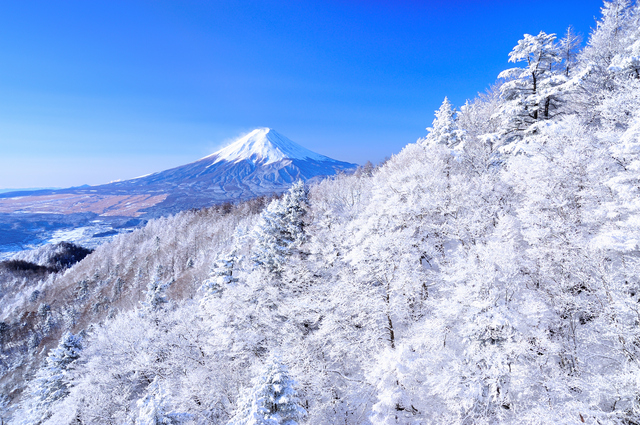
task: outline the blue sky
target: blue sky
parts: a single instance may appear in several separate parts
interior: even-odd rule
[[[102,183],[132,177],[191,162],[220,148],[224,143],[256,127],[270,127],[310,149],[335,158],[357,163],[378,162],[424,134],[445,95],[457,106],[487,88],[508,65],[508,53],[524,33],[563,32],[570,24],[586,37],[599,15],[600,0],[474,1],[257,1],[134,1],[0,1],[0,188],[69,186]]]

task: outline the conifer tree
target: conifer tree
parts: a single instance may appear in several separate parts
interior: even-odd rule
[[[287,368],[276,356],[272,356],[268,361],[262,375],[254,380],[253,386],[245,395],[236,414],[227,425],[298,425],[307,413],[301,406],[295,387],[295,382],[289,373]]]
[[[281,272],[288,256],[301,245],[305,238],[304,225],[303,219],[308,205],[308,191],[303,182],[298,180],[281,199],[272,201],[271,203],[261,215],[260,223],[254,229],[255,244],[252,259],[256,265],[265,267],[269,271],[277,273]]]
[[[235,250],[228,254],[229,255],[222,256],[216,261],[208,278],[202,284],[201,288],[205,293],[205,298],[215,296],[219,296],[227,285],[237,282],[239,280],[233,277],[233,269],[234,265],[237,260]]]
[[[498,77],[507,80],[500,88],[502,97],[505,102],[500,112],[505,116],[506,120],[507,131],[524,130],[537,121],[553,117],[560,105],[560,88],[567,78],[554,72],[556,65],[562,61],[562,55],[555,42],[556,35],[540,32],[536,37],[526,33],[523,39],[518,41],[518,45],[513,48],[509,55],[509,61],[514,63],[525,62],[525,68],[511,68],[500,73]]]
[[[168,302],[166,295],[166,289],[173,283],[171,282],[162,284],[160,277],[157,277],[151,280],[150,280],[147,286],[147,290],[145,296],[145,301],[141,302],[142,306],[148,311],[156,311],[162,308],[162,305]]]
[[[82,349],[82,338],[78,335],[74,335],[67,331],[62,337],[57,347],[51,350],[48,355],[42,368],[37,372],[34,380],[31,385],[27,411],[29,418],[26,422],[33,423],[41,423],[51,415],[50,406],[56,402],[66,397],[69,393],[69,387],[67,373],[74,362],[80,357],[80,353]]]
[[[463,131],[459,129],[455,118],[456,112],[455,107],[454,109],[446,96],[441,106],[435,113],[436,118],[434,120],[431,127],[427,128],[429,134],[420,142],[427,145],[441,144],[451,148],[455,147],[461,142]]]

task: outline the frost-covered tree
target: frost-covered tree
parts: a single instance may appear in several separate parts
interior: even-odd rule
[[[307,424],[507,424],[592,423],[630,425],[640,419],[640,326],[640,231],[640,81],[628,70],[614,68],[618,57],[629,56],[637,33],[638,4],[620,0],[605,3],[604,13],[584,52],[575,59],[575,38],[570,34],[556,46],[547,34],[538,40],[538,48],[558,49],[557,57],[521,56],[528,66],[514,70],[514,97],[508,100],[497,88],[466,103],[457,114],[446,100],[428,134],[433,143],[412,143],[380,166],[324,180],[311,187],[308,200],[304,191],[286,193],[259,217],[260,201],[223,210],[208,209],[150,222],[145,228],[98,248],[91,258],[62,275],[37,285],[2,306],[25,304],[32,310],[19,318],[3,317],[0,371],[26,364],[12,344],[15,334],[33,335],[32,353],[44,338],[37,328],[23,330],[24,319],[53,317],[60,323],[60,304],[49,294],[65,298],[59,282],[71,282],[69,306],[77,326],[92,323],[83,358],[67,376],[69,395],[49,406],[53,414],[41,425],[167,422],[173,410],[191,414],[195,423],[281,423],[289,411],[298,423],[301,404],[307,412]],[[143,293],[150,274],[160,264],[172,265],[174,308],[139,314],[134,305]],[[290,377],[275,366],[261,372],[241,398],[239,394],[272,351],[279,351],[295,374],[302,401],[284,396]],[[132,296],[119,299],[119,315],[92,315],[103,296],[116,300],[116,286]],[[520,115],[523,127],[514,138],[513,105],[539,116]],[[211,303],[200,309],[195,292],[202,281]],[[151,298],[167,299],[157,286],[150,289]],[[544,95],[552,96],[547,120],[544,116]],[[450,142],[462,130],[464,143]],[[519,155],[508,148],[517,139]],[[41,291],[30,303],[26,293]]]
[[[245,394],[234,417],[227,425],[299,425],[307,413],[302,407],[295,388],[296,384],[290,375],[287,367],[275,356],[271,356],[267,363],[261,376],[254,380],[253,385]]]
[[[562,59],[562,55],[555,42],[556,35],[541,32],[535,36],[527,34],[520,40],[509,55],[509,62],[517,63],[524,62],[524,67],[511,68],[500,73],[498,77],[506,80],[500,88],[504,104],[500,112],[506,121],[507,131],[523,130],[536,121],[551,118],[557,113],[562,100],[560,86],[566,81],[566,77],[556,72],[556,66]]]
[[[233,269],[234,265],[238,259],[234,250],[228,254],[220,257],[215,263],[209,276],[202,284],[201,289],[205,294],[205,298],[214,297],[219,296],[224,289],[229,285],[238,281],[238,279],[233,277]]]
[[[621,43],[620,50],[612,59],[608,69],[623,76],[629,76],[635,79],[640,79],[640,5],[637,3],[630,7],[625,20],[623,30],[621,37]]]
[[[168,424],[173,423],[167,416],[163,398],[164,394],[158,383],[157,379],[154,380],[147,389],[145,396],[136,403],[139,410],[138,417],[135,423],[142,425],[158,425]]]
[[[268,270],[276,273],[281,272],[288,257],[292,254],[293,250],[299,247],[305,239],[304,220],[308,204],[308,191],[303,182],[299,181],[292,186],[282,197],[271,202],[261,215],[260,221],[253,231],[255,242],[252,258],[255,264],[264,267]]]
[[[581,61],[587,66],[593,68],[595,72],[595,77],[601,80],[601,84],[609,84],[610,81],[606,74],[611,62],[617,54],[622,53],[623,47],[623,42],[628,28],[631,0],[613,0],[611,1],[605,1],[601,10],[601,18],[598,22],[588,41],[587,45],[580,56]]]
[[[630,71],[629,65],[633,66],[633,49],[629,50],[624,47],[630,47],[629,30],[636,30],[631,23],[631,0],[614,0],[605,2],[601,10],[601,16],[590,36],[586,46],[578,57],[581,70],[580,87],[577,105],[587,120],[597,122],[600,118],[597,113],[602,111],[593,107],[599,105],[609,97],[624,87]],[[621,81],[620,76],[625,76]]]
[[[603,204],[608,221],[596,242],[607,248],[612,248],[624,252],[634,251],[640,248],[640,118],[636,118],[630,127],[624,133],[616,135],[617,142],[610,147],[610,153],[617,166],[615,174],[605,183],[611,188],[614,198]]]
[[[66,331],[60,340],[58,346],[49,352],[43,366],[39,369],[30,385],[27,399],[24,405],[25,423],[41,423],[51,415],[51,406],[69,394],[69,378],[68,374],[72,366],[80,357],[82,349],[82,337]]]
[[[191,415],[180,413],[171,412],[167,407],[167,393],[156,377],[146,390],[146,395],[136,403],[139,410],[138,416],[136,420],[136,425],[176,425],[181,424],[191,419]]]
[[[419,411],[416,405],[420,406],[421,375],[418,371],[420,366],[416,367],[410,367],[416,362],[421,363],[418,353],[412,347],[402,344],[395,350],[385,350],[379,355],[370,372],[368,377],[375,385],[377,396],[377,402],[372,406],[370,418],[371,422],[376,425],[408,424],[413,423],[425,418],[424,413]]]
[[[427,145],[440,144],[449,148],[453,148],[460,144],[462,140],[464,132],[458,128],[456,120],[456,111],[452,106],[447,97],[446,96],[441,106],[435,113],[435,118],[432,124],[432,127],[427,128],[429,134],[419,142]]]
[[[174,282],[163,283],[160,277],[157,277],[149,281],[145,295],[145,300],[140,303],[146,311],[156,311],[162,308],[162,306],[168,302],[166,295],[166,289]]]
[[[558,41],[559,54],[563,64],[564,74],[568,78],[576,65],[580,46],[582,42],[582,37],[578,34],[575,33],[573,27],[568,27],[564,37]]]

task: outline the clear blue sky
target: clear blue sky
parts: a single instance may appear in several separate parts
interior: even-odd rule
[[[377,162],[424,135],[445,95],[458,107],[494,82],[499,72],[508,67],[508,53],[524,33],[563,32],[570,24],[586,37],[600,13],[600,0],[474,1],[332,1],[328,0],[272,1],[251,0],[171,1],[4,1],[0,0],[0,188],[67,186],[104,183],[117,179],[126,179],[190,162],[215,151],[230,139],[257,127],[269,126],[310,149],[335,158],[358,163]]]

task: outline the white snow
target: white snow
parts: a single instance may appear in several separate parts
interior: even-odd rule
[[[136,177],[135,177],[129,180],[134,180],[139,179],[150,176],[154,174],[158,174],[156,173],[150,173],[143,175]],[[118,181],[120,181],[119,179]]]
[[[65,241],[74,242],[78,241],[83,238],[85,231],[88,227],[81,227],[68,230],[56,230],[53,234],[49,241],[49,243],[53,244]]]
[[[231,144],[209,156],[210,158],[216,157],[214,164],[222,161],[233,162],[237,162],[247,160],[254,162],[259,162],[265,165],[287,159],[298,159],[303,160],[308,159],[322,161],[332,161],[328,157],[318,154],[299,145],[284,136],[269,128],[259,128],[238,139]]]

